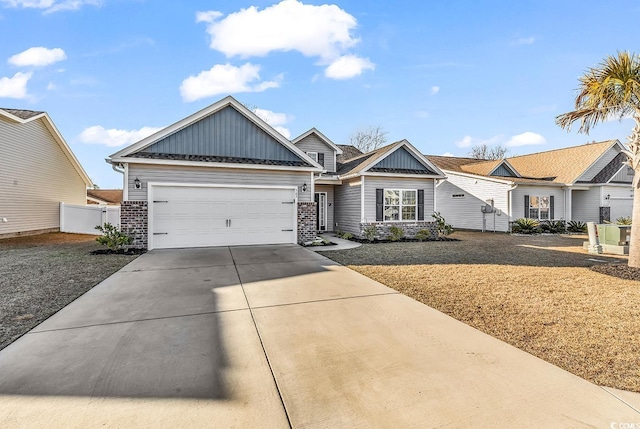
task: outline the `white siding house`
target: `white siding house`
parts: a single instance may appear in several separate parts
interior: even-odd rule
[[[86,189],[93,184],[47,114],[28,110],[0,109],[0,237],[56,231],[60,229],[60,203],[86,205]]]

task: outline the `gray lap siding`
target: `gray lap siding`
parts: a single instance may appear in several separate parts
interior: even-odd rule
[[[334,196],[334,206],[335,226],[334,228],[336,231],[349,232],[355,235],[360,235],[361,209],[361,180],[359,178],[351,180],[346,180],[340,185],[335,187]]]

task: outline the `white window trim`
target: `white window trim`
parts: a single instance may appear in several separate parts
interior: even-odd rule
[[[307,155],[316,162],[318,162],[318,152],[306,152]]]
[[[548,220],[554,220],[552,219],[551,218],[551,196],[553,195],[529,195],[529,205],[527,209],[527,213],[528,213],[530,219],[535,219],[541,221]],[[538,216],[535,218],[530,217],[532,208],[531,205],[531,201],[532,197],[534,198],[538,198],[538,201],[544,197],[547,197],[549,201],[549,205],[547,209],[548,217],[544,219],[540,217],[541,207],[534,208],[538,211]]]
[[[416,222],[418,217],[418,189],[391,188],[383,188],[383,222],[388,223]],[[387,190],[392,191],[400,191],[399,200],[399,220],[385,220],[384,217],[385,217],[384,212],[387,206],[384,202],[384,195]],[[402,219],[403,197],[402,192],[412,191],[415,192],[415,218],[410,220],[406,220]]]

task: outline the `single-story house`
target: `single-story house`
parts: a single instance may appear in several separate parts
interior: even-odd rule
[[[87,205],[102,205],[119,206],[123,199],[123,189],[96,189],[92,188],[87,190]]]
[[[387,234],[389,226],[396,225],[407,229],[409,235],[416,230],[435,227],[430,216],[435,209],[435,183],[445,175],[409,143],[404,140],[366,154],[351,149],[352,158],[337,162],[345,152],[315,128],[290,141],[236,100],[229,96],[110,156],[107,160],[124,174],[123,201],[121,205],[121,226],[134,237],[134,245],[151,249],[226,245],[300,243],[310,240],[320,231],[342,230],[360,236],[367,227],[376,226],[380,234]]]
[[[0,238],[57,231],[60,227],[60,203],[86,205],[87,187],[92,186],[92,182],[47,113],[40,111],[0,108]]]
[[[631,216],[633,201],[633,190],[632,185],[633,171],[626,163],[626,157],[621,151],[625,148],[617,139],[496,160],[485,160],[440,156],[426,156],[446,174],[447,179],[439,182],[436,189],[438,209],[448,222],[457,228],[507,232],[511,222],[520,218],[531,218],[541,220],[569,220],[600,222]]]

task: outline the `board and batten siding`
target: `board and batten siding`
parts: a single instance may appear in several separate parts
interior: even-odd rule
[[[335,230],[345,232],[349,232],[356,235],[360,235],[361,209],[361,182],[360,178],[344,181],[342,185],[336,186],[334,198],[335,202],[334,206],[335,224]]]
[[[128,180],[128,200],[135,201],[147,201],[148,182],[184,183],[228,185],[273,186],[296,186],[298,190],[298,202],[313,202],[310,183],[311,177],[309,172],[301,172],[269,170],[235,169],[205,167],[175,166],[135,164],[130,163],[129,167]],[[135,178],[141,179],[141,189],[135,189]],[[301,191],[304,183],[308,184],[306,192]]]
[[[512,207],[513,211],[512,216],[512,220],[519,219],[525,217],[525,205],[524,199],[525,195],[542,197],[547,196],[554,196],[554,213],[553,220],[567,219],[568,217],[565,210],[565,190],[561,187],[537,186],[523,185],[519,185],[512,193]]]
[[[509,231],[510,212],[509,201],[509,190],[512,185],[471,177],[461,176],[447,171],[447,179],[439,184],[436,189],[437,209],[449,224],[455,228],[477,230],[483,230],[483,215],[481,207],[487,204],[487,200],[493,199],[495,208],[501,211],[501,215],[486,214],[484,218],[486,222],[486,230],[494,231],[494,218],[496,231],[505,232]]]
[[[611,148],[606,152],[578,179],[578,182],[589,182],[601,171],[618,155],[619,151],[615,148]]]
[[[572,220],[587,222],[599,222],[601,197],[600,187],[593,187],[588,190],[572,190]]]
[[[16,123],[0,118],[0,218],[7,218],[8,223],[0,223],[0,235],[60,228],[60,203],[86,205],[86,185],[70,160],[54,138],[41,118],[25,123]]]
[[[376,222],[376,189],[407,189],[424,190],[424,213],[425,221],[433,221],[431,215],[434,211],[434,179],[403,178],[387,177],[365,176],[364,185],[364,211],[363,222]]]
[[[315,185],[315,193],[323,193],[323,192],[327,194],[327,231],[334,231],[334,225],[335,221],[334,216],[334,185]]]
[[[298,142],[295,147],[297,147],[306,153],[310,152],[323,153],[324,155],[324,167],[328,172],[336,172],[335,155],[335,150],[320,139],[314,134],[312,133]]]
[[[610,182],[615,183],[627,183],[631,184],[633,179],[634,173],[633,169],[628,166],[626,166],[623,168],[611,178]]]

